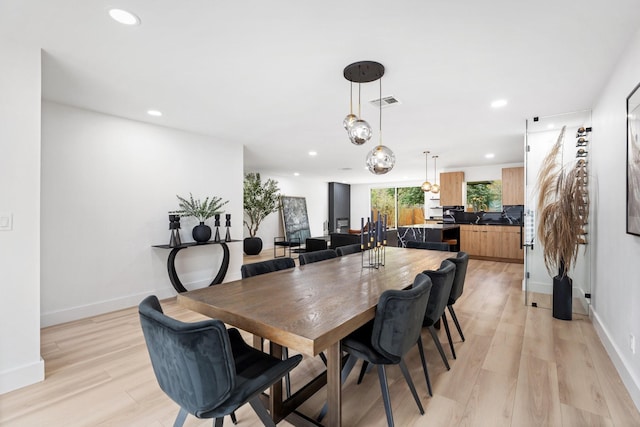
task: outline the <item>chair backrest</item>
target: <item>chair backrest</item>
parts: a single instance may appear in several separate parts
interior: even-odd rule
[[[432,286],[431,279],[426,275],[421,273],[416,276],[412,288],[404,290],[388,290],[383,292],[378,301],[372,334],[372,346],[379,352],[394,361],[399,361],[405,353],[415,345],[421,332],[424,315]]]
[[[308,253],[300,253],[299,258],[300,265],[303,265],[325,260],[334,258],[338,257],[336,251],[332,249],[325,249],[327,250],[316,251]]]
[[[358,244],[354,244],[343,246],[336,248],[336,252],[338,256],[342,256],[355,253],[361,252],[361,246],[358,242]]]
[[[410,241],[406,241],[406,248],[425,249],[431,250],[450,251],[450,244],[443,242],[428,242]]]
[[[451,291],[448,301],[447,305],[451,305],[455,303],[458,298],[462,295],[466,274],[469,258],[468,253],[460,251],[462,252],[458,252],[457,257],[453,258],[448,258],[448,260],[455,264],[456,268],[455,274]]]
[[[139,316],[144,336],[154,372],[161,389],[180,406],[190,413],[194,414],[216,408],[228,398],[235,387],[235,364],[227,330],[221,321],[212,319],[193,323],[185,323],[164,315],[158,299],[154,296],[149,296],[139,304]]]
[[[455,266],[451,261],[443,260],[439,269],[435,271],[429,270],[422,272],[429,276],[432,282],[432,288],[426,310],[423,325],[426,326],[431,326],[441,317],[446,307],[451,290],[455,273]]]
[[[295,267],[295,261],[291,258],[278,258],[249,264],[241,265],[241,272],[242,278],[246,278],[268,273],[278,271]]]

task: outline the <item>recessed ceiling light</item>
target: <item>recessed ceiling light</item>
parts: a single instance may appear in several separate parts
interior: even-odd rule
[[[549,129],[553,129],[555,126],[554,124],[550,124],[546,127]]]
[[[495,154],[493,153],[487,153],[485,156],[485,158],[490,159],[495,157]]]
[[[296,172],[292,175],[297,176],[301,175],[297,172]]]
[[[507,105],[507,100],[503,99],[499,99],[501,100],[496,100],[491,103],[491,107],[496,108],[498,108],[503,107]]]
[[[134,14],[125,10],[119,9],[110,9],[108,12],[112,19],[124,25],[139,25],[141,22],[140,18]]]
[[[161,112],[157,110],[148,110],[147,113],[148,115],[158,117],[162,116],[162,112]]]
[[[317,152],[315,151],[309,151],[308,154],[310,156],[316,156],[317,154]]]

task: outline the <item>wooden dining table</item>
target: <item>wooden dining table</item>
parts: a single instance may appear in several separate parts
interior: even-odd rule
[[[276,383],[269,391],[268,405],[271,415],[276,423],[285,418],[294,425],[318,425],[308,416],[295,411],[297,407],[326,384],[328,407],[326,422],[331,426],[341,426],[342,417],[340,372],[342,364],[340,340],[372,319],[380,296],[385,290],[407,288],[419,272],[438,269],[442,260],[457,255],[451,252],[385,247],[384,264],[378,268],[362,267],[368,263],[368,252],[355,254],[195,290],[179,294],[176,299],[180,305],[271,341],[271,353],[279,358],[283,347],[314,357],[324,351],[327,361],[327,370],[287,399],[283,399],[281,382]]]

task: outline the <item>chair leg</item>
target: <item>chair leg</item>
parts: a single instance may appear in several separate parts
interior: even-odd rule
[[[456,355],[451,335],[448,323],[446,316],[447,315],[443,312],[441,319],[445,327],[446,334],[448,339],[453,358],[456,359]]]
[[[325,365],[326,367],[327,363],[327,359],[326,356],[322,351],[321,353],[320,351],[319,356]]]
[[[232,412],[230,415],[230,417],[234,425],[238,424],[237,423],[237,419],[235,413],[236,412]]]
[[[357,382],[358,385],[362,382],[363,378],[367,371],[369,366],[369,364],[367,361],[363,361],[363,362],[359,376]]]
[[[399,366],[414,398],[421,414],[424,415],[424,410],[422,406],[417,393],[409,372],[403,359],[399,362]]]
[[[174,427],[181,427],[183,426],[185,421],[188,414],[186,410],[181,407],[174,423]]]
[[[450,371],[450,367],[447,359],[445,355],[436,332],[433,326],[429,326],[428,329],[440,354],[443,361],[448,371],[449,369]]]
[[[380,383],[385,410],[388,424],[389,427],[394,427],[393,415],[391,406],[387,379],[384,365],[379,365],[377,366]]]
[[[290,374],[288,371],[285,377],[285,387],[286,397],[289,398],[291,397],[291,385]],[[282,351],[282,359],[284,360],[288,359],[288,348],[283,346]]]
[[[272,419],[268,412],[264,406],[261,402],[259,397],[257,395],[248,401],[264,425],[268,427],[275,427],[275,424]]]
[[[350,354],[342,370],[341,375],[341,384],[344,384],[348,376],[357,362],[357,357],[354,356]],[[328,403],[325,403],[321,410],[321,411],[317,419],[318,422],[321,422],[326,415],[328,410]]]
[[[465,338],[462,332],[461,327],[458,320],[452,305],[448,305],[448,309],[451,315],[455,325],[460,335],[463,342],[465,341]]]
[[[214,427],[223,427],[223,425],[224,417],[222,417],[214,419]]]
[[[419,336],[418,341],[418,347],[421,359],[423,370],[425,377],[428,389],[429,395],[433,397],[432,386],[430,380],[430,379],[427,368],[421,336]]]

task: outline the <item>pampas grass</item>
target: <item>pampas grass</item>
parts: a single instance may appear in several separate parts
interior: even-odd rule
[[[589,209],[588,180],[586,165],[586,161],[578,161],[575,166],[565,167],[558,158],[562,153],[564,138],[566,127],[563,127],[556,142],[544,159],[538,175],[538,224],[537,235],[543,249],[543,257],[546,268],[551,274],[558,269],[563,277],[576,261],[583,227],[587,222]]]

